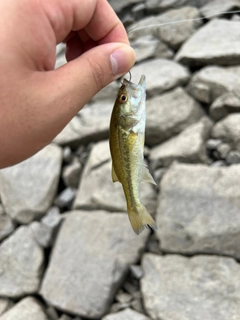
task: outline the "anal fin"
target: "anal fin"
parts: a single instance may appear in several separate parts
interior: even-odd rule
[[[153,178],[148,169],[144,164],[143,167],[142,181],[156,185],[156,183]]]
[[[117,175],[116,176],[115,170],[112,164],[112,181],[115,182],[119,181]]]

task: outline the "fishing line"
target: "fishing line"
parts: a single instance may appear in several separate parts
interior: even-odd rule
[[[205,17],[201,17],[197,18],[187,19],[172,21],[164,23],[160,23],[158,24],[152,25],[136,28],[131,30],[131,28],[127,33],[128,35],[133,32],[149,28],[151,28],[168,25],[182,23],[182,22],[186,22],[202,20],[211,18],[215,16],[217,16],[223,14],[229,14],[240,13],[240,10],[235,10],[233,11],[219,12]],[[141,22],[141,21],[142,20],[138,21],[135,23]],[[158,16],[156,16],[156,18],[161,18]],[[154,17],[153,15],[152,17]]]

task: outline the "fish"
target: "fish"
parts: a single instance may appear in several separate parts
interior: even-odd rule
[[[149,183],[156,184],[148,169],[144,163],[144,152],[145,134],[146,112],[145,104],[146,96],[146,76],[142,75],[138,84],[134,83],[123,78],[122,84],[118,92],[116,100],[113,109],[110,122],[109,138],[110,150],[112,161],[112,181],[115,182],[119,181],[122,185],[126,200],[129,219],[132,227],[135,233],[140,234],[146,228],[157,230],[157,225],[156,223],[140,200],[139,188],[141,181]]]

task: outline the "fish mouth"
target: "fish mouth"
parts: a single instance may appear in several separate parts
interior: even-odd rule
[[[130,89],[135,91],[136,90],[145,90],[146,88],[146,79],[145,75],[142,75],[140,79],[138,84],[134,83],[130,81],[125,78],[123,79],[122,84],[127,88],[125,89]]]

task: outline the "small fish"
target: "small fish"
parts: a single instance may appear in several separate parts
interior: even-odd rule
[[[157,229],[157,225],[140,200],[139,191],[139,186],[141,181],[156,184],[153,178],[144,163],[143,151],[144,150],[146,112],[145,106],[146,92],[146,79],[143,74],[138,84],[136,84],[124,79],[118,93],[112,113],[110,125],[110,148],[112,159],[112,178],[113,182],[119,181],[122,185],[124,191],[127,204],[127,208],[130,222],[135,233],[138,234],[142,232],[145,226],[147,228]]]

